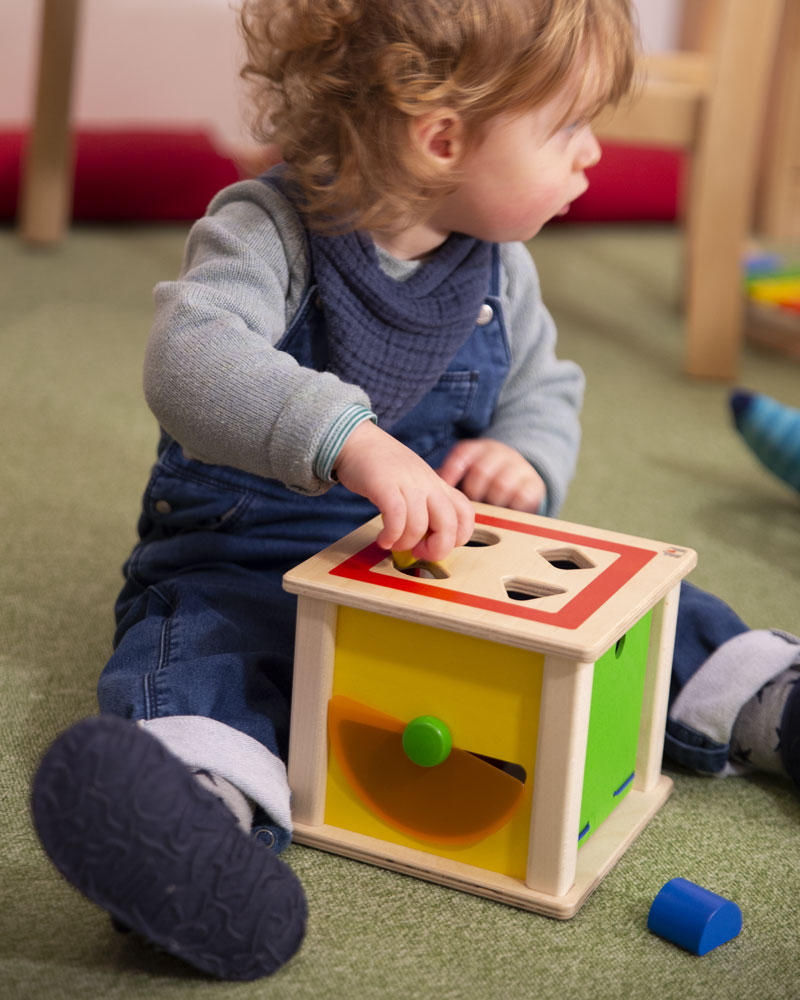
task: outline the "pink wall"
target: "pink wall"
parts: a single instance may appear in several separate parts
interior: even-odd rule
[[[83,16],[75,88],[75,120],[92,125],[158,125],[169,123],[202,127],[223,140],[238,141],[247,133],[240,114],[241,91],[238,82],[239,47],[235,12],[236,0],[83,0]],[[39,7],[38,0],[0,0],[0,128],[21,127],[28,119],[32,109]],[[637,0],[644,41],[648,48],[666,48],[674,41],[677,0]]]

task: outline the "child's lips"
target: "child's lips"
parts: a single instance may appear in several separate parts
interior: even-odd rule
[[[559,216],[563,216],[568,213],[573,203],[585,193],[588,188],[588,184],[586,182],[577,194],[562,206],[555,215]]]

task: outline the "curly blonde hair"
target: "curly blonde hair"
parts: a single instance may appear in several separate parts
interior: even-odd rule
[[[479,141],[481,127],[499,114],[534,108],[549,100],[577,70],[576,104],[591,73],[594,107],[581,110],[589,116],[621,98],[630,87],[637,43],[630,0],[242,0],[241,23],[248,54],[241,74],[252,86],[255,112],[252,131],[259,140],[278,145],[286,165],[286,177],[299,190],[308,224],[322,230],[369,229],[388,232],[423,218],[431,203],[453,188],[453,177],[418,155],[410,138],[410,121],[442,106],[459,113],[468,145]]]

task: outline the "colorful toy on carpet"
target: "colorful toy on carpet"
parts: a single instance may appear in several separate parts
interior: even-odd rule
[[[776,352],[800,361],[800,249],[792,253],[754,252],[745,260],[743,284],[748,303],[747,316],[747,337],[750,342],[772,352]]]
[[[679,586],[697,559],[689,549],[476,503],[476,526],[472,539],[441,563],[419,564],[410,553],[388,553],[375,544],[381,518],[376,518],[285,575],[284,588],[299,595],[289,768],[295,840],[558,918],[570,918],[665,801],[673,782],[660,772]]]
[[[779,478],[796,490],[800,491],[800,411],[762,394],[738,389],[731,394],[730,403],[736,427],[761,463]]]
[[[800,263],[794,262],[778,254],[758,254],[749,258],[746,265],[745,283],[748,295],[753,302],[758,304],[800,313]]]

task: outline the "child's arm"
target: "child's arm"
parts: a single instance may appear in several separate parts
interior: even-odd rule
[[[454,546],[465,544],[471,536],[474,523],[474,510],[465,495],[446,483],[422,458],[371,422],[362,422],[351,432],[341,449],[334,464],[336,478],[350,490],[366,497],[377,506],[383,517],[384,527],[377,539],[378,544],[387,549],[412,549],[416,559],[435,561],[443,559]]]
[[[462,441],[451,450],[440,471],[449,484],[459,483],[470,498],[555,516],[560,509],[575,468],[580,440],[579,418],[585,378],[576,364],[558,359],[555,354],[556,329],[541,299],[538,278],[529,253],[523,244],[505,244],[501,248],[504,277],[502,301],[511,354],[511,366],[490,425],[482,438]]]
[[[320,494],[330,488],[330,481],[317,473],[316,458],[325,448],[328,433],[340,428],[345,417],[360,410],[368,415],[369,399],[358,386],[345,384],[332,374],[300,366],[290,354],[277,348],[307,288],[309,268],[304,233],[294,210],[276,190],[258,181],[247,181],[228,188],[215,197],[206,215],[191,230],[179,279],[157,286],[155,318],[145,360],[144,385],[147,402],[161,425],[195,458],[213,464],[229,465],[282,482],[301,493]]]

